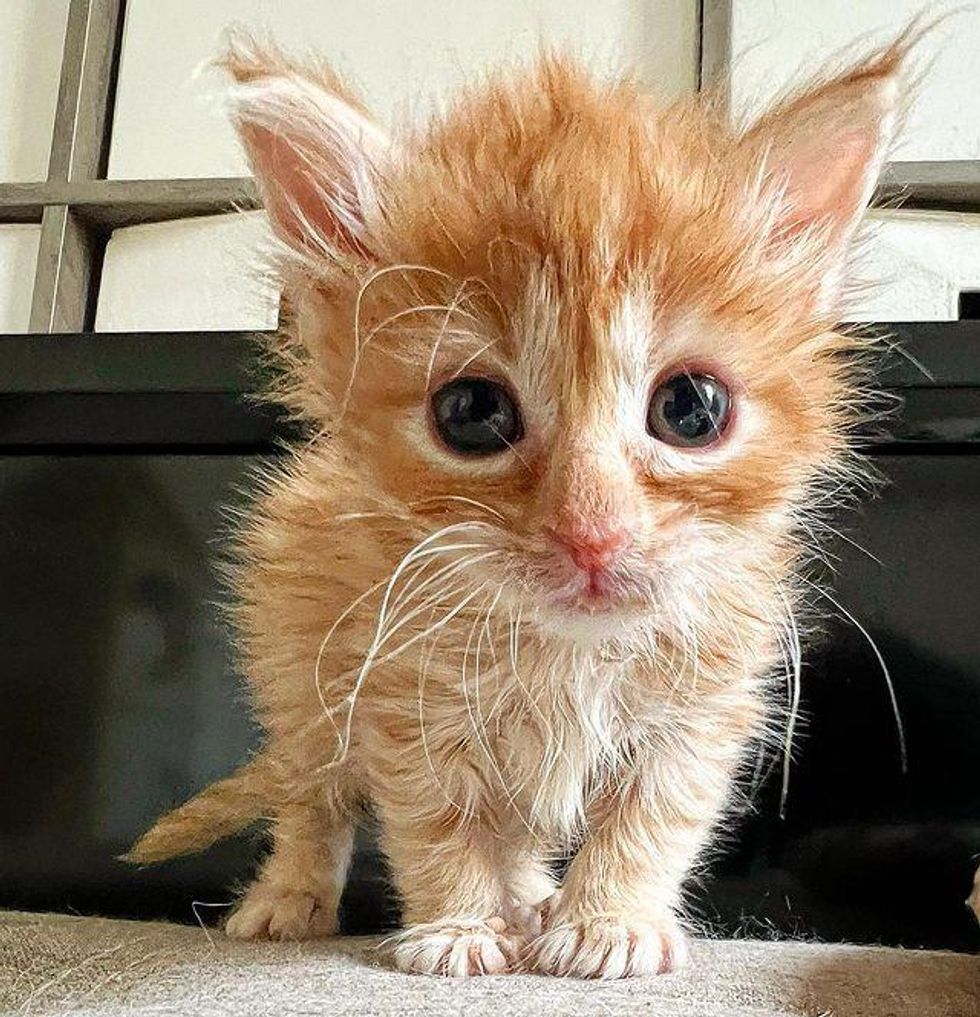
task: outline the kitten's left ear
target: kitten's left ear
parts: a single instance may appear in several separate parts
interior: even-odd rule
[[[899,108],[902,61],[908,49],[904,38],[840,76],[807,91],[767,114],[746,133],[739,144],[756,166],[762,165],[769,185],[782,191],[781,210],[774,224],[774,243],[788,242],[803,234],[819,239],[821,253],[839,261],[872,195],[893,136]]]

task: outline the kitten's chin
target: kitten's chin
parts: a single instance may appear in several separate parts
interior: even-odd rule
[[[621,578],[614,582],[574,575],[564,582],[554,585],[551,576],[538,577],[515,584],[512,588],[516,606],[524,618],[532,619],[542,634],[585,647],[593,647],[608,640],[630,643],[637,630],[647,628],[656,611],[649,592],[639,580]]]
[[[635,603],[611,598],[551,598],[538,606],[535,616],[542,631],[580,645],[590,646],[610,640],[628,641],[631,634],[645,621],[649,619],[651,611]]]

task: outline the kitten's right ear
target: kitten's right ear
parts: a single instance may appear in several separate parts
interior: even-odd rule
[[[379,207],[379,182],[392,153],[388,139],[359,102],[326,67],[299,63],[287,58],[272,45],[260,45],[246,35],[236,34],[220,64],[235,79],[229,94],[232,118],[242,141],[276,235],[300,254],[346,259],[371,259],[376,254],[370,229]]]

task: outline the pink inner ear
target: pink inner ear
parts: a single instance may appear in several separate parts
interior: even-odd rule
[[[875,139],[867,130],[854,129],[837,136],[814,140],[797,148],[786,167],[789,180],[786,194],[792,206],[782,223],[781,236],[793,236],[813,225],[828,222],[834,239],[852,223],[869,197],[870,177],[874,171]]]
[[[898,69],[904,51],[900,42],[893,47],[782,104],[760,120],[741,140],[755,165],[761,161],[772,184],[783,187],[784,209],[780,212],[773,233],[775,242],[815,227],[826,254],[836,258],[851,235],[871,194],[894,127],[899,98]]]
[[[262,188],[266,209],[277,232],[296,247],[322,250],[324,243],[364,257],[370,254],[354,226],[362,221],[362,210],[357,206],[356,197],[343,186],[345,170],[322,155],[308,154],[285,139],[281,133],[253,124],[242,124],[240,130]],[[329,193],[322,181],[332,181]]]

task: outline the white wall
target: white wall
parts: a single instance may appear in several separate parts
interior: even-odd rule
[[[110,166],[112,177],[148,177],[238,175],[246,168],[221,110],[219,73],[198,69],[219,49],[222,30],[233,21],[274,34],[288,46],[317,48],[361,86],[383,119],[415,114],[483,66],[534,52],[540,41],[574,48],[602,68],[631,64],[647,84],[671,96],[696,85],[696,0],[206,0],[129,0]],[[262,226],[217,218],[117,231],[107,253],[98,324],[105,329],[267,327],[275,321],[275,297],[256,275]],[[754,109],[793,79],[842,50],[856,51],[893,36],[923,8],[923,0],[734,0],[732,35],[734,52],[733,95],[737,108]],[[861,279],[878,280],[853,305],[854,317],[887,319],[953,317],[959,289],[979,286],[980,228],[975,219],[900,213],[874,233],[855,269]],[[46,173],[69,0],[0,0],[0,180],[42,180]],[[980,158],[980,6],[957,12],[922,42],[916,63],[922,74],[895,158]],[[26,330],[37,250],[37,227],[0,225],[0,331]]]
[[[894,212],[876,211],[869,218],[864,246],[859,249],[851,274],[855,287],[847,319],[865,321],[920,321],[957,319],[960,291],[980,289],[980,215],[938,212]]]
[[[127,227],[114,231],[106,250],[95,326],[98,331],[275,329],[278,319],[278,293],[261,267],[263,250],[268,246],[268,226],[264,211]]]
[[[69,0],[0,0],[0,182],[38,181],[46,178],[60,74],[61,59]],[[27,331],[40,227],[25,225],[0,225],[0,333]]]
[[[732,39],[732,98],[735,111],[759,110],[765,101],[799,79],[799,75],[814,71],[846,50],[851,56],[866,53],[875,45],[893,40],[917,15],[956,12],[921,39],[912,56],[914,83],[902,136],[892,156],[896,159],[980,159],[980,4],[928,3],[924,0],[733,0]]]
[[[383,121],[446,94],[457,83],[487,65],[535,52],[540,41],[570,47],[602,66],[634,65],[644,80],[672,96],[696,87],[697,21],[695,0],[209,0],[128,0],[115,113],[109,175],[118,178],[240,175],[246,168],[220,106],[221,74],[201,68],[220,51],[222,31],[232,22],[269,32],[290,48],[315,48],[359,85]]]
[[[28,328],[34,276],[37,259],[40,227],[32,225],[0,225],[0,333],[26,332]]]
[[[697,0],[333,0],[128,0],[108,174],[114,178],[234,176],[248,171],[222,107],[223,74],[201,67],[221,50],[221,34],[232,21],[272,34],[288,47],[317,49],[359,85],[383,121],[419,113],[489,65],[535,53],[541,43],[573,48],[600,69],[632,66],[646,83],[670,96],[695,89],[697,77]],[[276,320],[274,296],[257,282],[259,223],[246,229],[219,218],[117,230],[107,250],[96,325],[103,330],[242,328],[272,327]]]
[[[0,181],[19,181],[42,180],[46,177],[60,73],[61,59],[69,0],[0,0]]]

